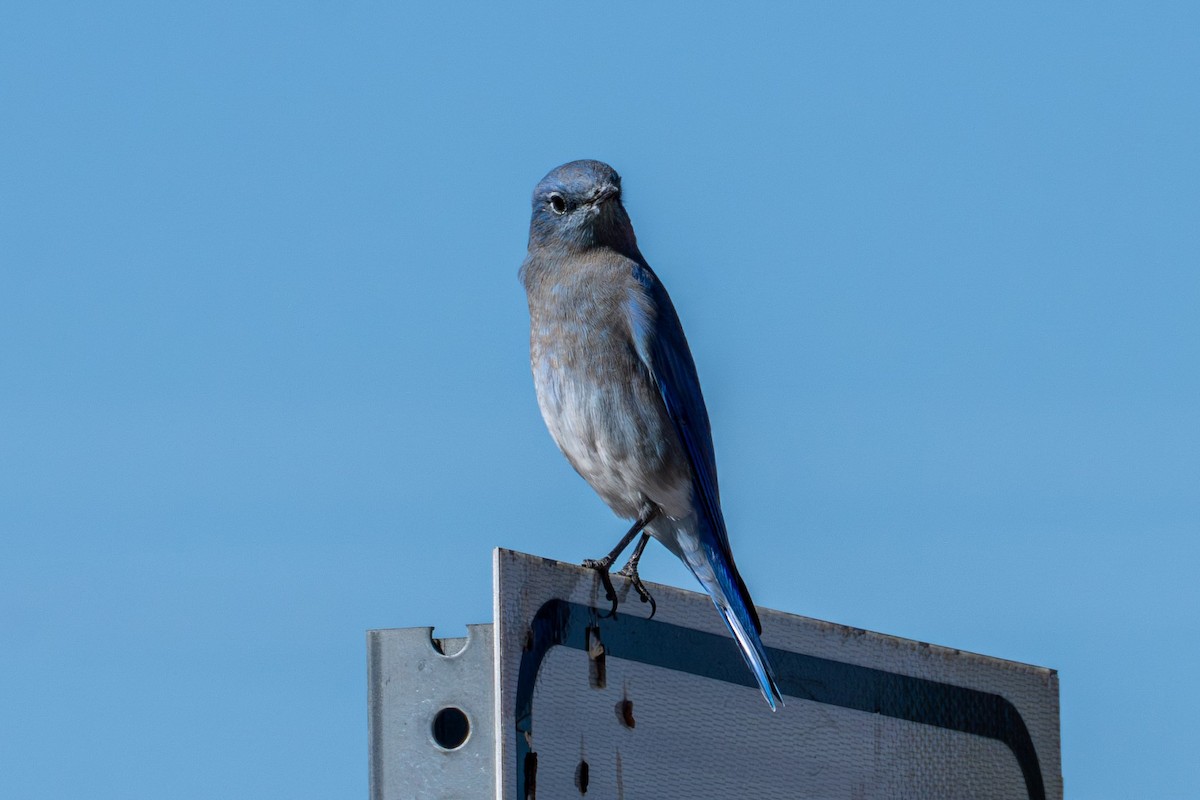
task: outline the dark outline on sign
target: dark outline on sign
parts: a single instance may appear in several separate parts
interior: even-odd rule
[[[1046,800],[1039,760],[1027,728],[1016,707],[1000,695],[770,647],[766,650],[776,670],[779,686],[785,695],[995,739],[1006,745],[1018,760],[1030,800]],[[588,651],[586,628],[597,627],[607,655],[739,685],[756,687],[731,638],[662,622],[631,616],[602,616],[597,608],[553,598],[536,612],[520,662],[515,700],[518,798],[526,796],[522,766],[531,750],[533,688],[545,656],[553,645]]]

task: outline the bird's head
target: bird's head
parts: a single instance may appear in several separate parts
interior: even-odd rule
[[[636,241],[630,220],[621,202],[621,179],[615,170],[605,163],[593,160],[579,160],[562,165],[548,173],[538,184],[533,192],[530,246],[535,247],[579,251],[598,246],[612,248],[633,258],[637,252]]]

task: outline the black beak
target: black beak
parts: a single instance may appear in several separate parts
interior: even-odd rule
[[[619,186],[610,183],[606,183],[596,189],[593,195],[592,205],[598,205],[605,202],[614,197],[619,196],[620,192]]]

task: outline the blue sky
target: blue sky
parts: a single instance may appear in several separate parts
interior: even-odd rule
[[[1193,797],[1200,795],[1197,585],[1200,535],[1200,14],[1189,4],[530,5],[405,9],[395,4],[8,4],[0,28],[0,725],[0,796],[360,798],[366,792],[365,629],[435,624],[447,636],[490,617],[490,549],[498,545],[575,562],[604,552],[624,528],[558,455],[538,415],[527,363],[527,307],[515,274],[524,254],[531,186],[553,166],[573,158],[602,158],[620,170],[643,252],[670,289],[692,344],[711,414],[730,538],[756,600],[765,606],[1060,669],[1065,789],[1076,798]],[[692,588],[691,578],[659,547],[643,561],[646,578]]]

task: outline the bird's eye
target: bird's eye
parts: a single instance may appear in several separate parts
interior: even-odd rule
[[[565,213],[566,207],[566,201],[560,194],[556,193],[549,194],[548,203],[551,208],[556,214],[561,215]]]

